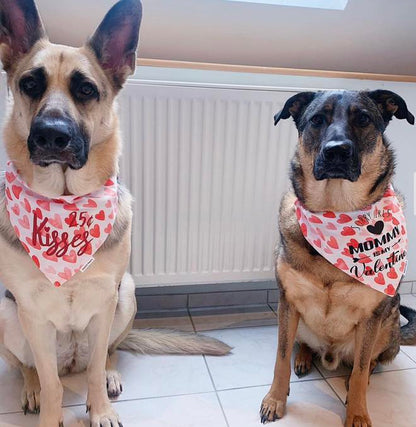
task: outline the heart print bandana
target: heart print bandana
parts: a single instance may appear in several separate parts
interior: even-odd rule
[[[407,264],[407,252],[408,242],[405,219],[402,209],[393,189],[389,188],[384,195],[381,200],[360,211],[343,213],[330,211],[317,213],[306,210],[298,200],[295,203],[296,215],[303,234],[312,247],[332,264],[363,284],[368,286],[389,296],[394,296],[401,279],[405,272]]]
[[[116,179],[109,179],[100,190],[84,196],[62,196],[54,200],[35,193],[24,183],[11,162],[7,162],[6,175],[6,205],[10,220],[15,232],[24,248],[35,264],[54,286],[59,287],[79,272],[83,272],[94,260],[94,255],[111,233],[117,211],[117,184]]]

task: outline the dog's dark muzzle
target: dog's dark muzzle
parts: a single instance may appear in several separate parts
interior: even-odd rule
[[[361,172],[358,156],[351,140],[344,140],[342,141],[330,141],[324,144],[315,162],[314,169],[314,175],[316,180],[333,179],[345,179],[354,182],[358,180]]]
[[[78,169],[85,165],[88,157],[88,150],[89,144],[88,139],[77,124],[69,118],[63,117],[38,116],[33,120],[28,141],[28,145],[31,161],[41,167],[45,167],[53,163],[57,163],[66,165],[73,169]]]

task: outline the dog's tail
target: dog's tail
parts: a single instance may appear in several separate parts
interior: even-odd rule
[[[232,348],[226,344],[214,338],[202,335],[171,330],[153,329],[132,329],[124,340],[118,345],[118,349],[143,354],[170,354],[207,355],[222,356],[230,353]]]
[[[407,319],[408,323],[401,327],[401,345],[416,345],[416,312],[414,309],[404,306],[400,305],[400,311],[401,315]]]

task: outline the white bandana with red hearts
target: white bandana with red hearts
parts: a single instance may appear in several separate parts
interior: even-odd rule
[[[64,196],[54,199],[47,198],[32,191],[23,181],[10,160],[7,165],[5,179],[6,205],[10,220],[15,232],[24,248],[35,264],[54,286],[59,287],[73,277],[77,273],[85,271],[94,260],[94,254],[106,240],[112,230],[116,216],[118,199],[117,192],[117,182],[115,178],[109,179],[102,188],[97,191],[84,196]]]
[[[299,200],[295,201],[296,215],[304,237],[314,249],[336,267],[360,282],[391,297],[395,295],[398,286],[407,266],[407,254],[408,242],[405,217],[400,204],[392,188],[388,188],[382,199],[360,211],[342,213],[329,211],[317,213],[306,210]]]

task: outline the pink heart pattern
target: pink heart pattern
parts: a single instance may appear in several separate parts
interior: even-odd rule
[[[72,278],[76,274],[81,274],[94,260],[93,256],[105,241],[112,230],[117,212],[118,199],[117,194],[117,182],[115,178],[109,179],[103,187],[96,192],[83,196],[62,196],[56,199],[50,199],[35,193],[24,183],[11,161],[7,164],[6,193],[6,205],[11,223],[19,239],[36,266],[55,287],[59,287]]]
[[[406,270],[408,242],[405,217],[403,211],[392,187],[390,187],[379,201],[359,211],[349,212],[310,212],[298,200],[295,202],[296,214],[303,236],[314,248],[320,254],[336,267],[363,284],[383,293],[391,297],[395,295],[398,286]]]

